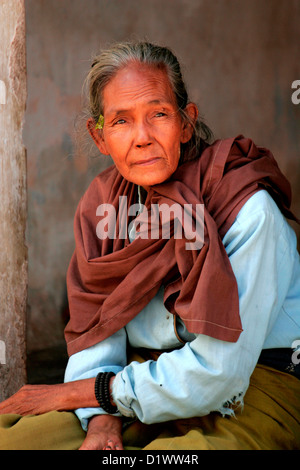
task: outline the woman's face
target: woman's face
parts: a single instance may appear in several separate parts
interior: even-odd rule
[[[174,94],[165,71],[142,64],[133,63],[125,68],[120,70],[104,89],[103,95],[104,111],[104,125],[102,130],[97,131],[94,126],[89,125],[90,132],[101,152],[111,156],[117,168],[125,179],[146,188],[167,180],[177,168],[180,156],[180,144],[188,141],[192,134],[191,126],[184,124],[178,110]],[[196,105],[189,104],[186,111],[190,108]],[[192,113],[196,113],[194,108]]]

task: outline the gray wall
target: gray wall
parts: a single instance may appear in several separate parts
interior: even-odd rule
[[[184,65],[184,72],[192,99],[198,103],[202,115],[213,130],[216,138],[233,136],[241,133],[273,151],[283,171],[291,181],[294,192],[294,208],[300,216],[300,106],[292,103],[292,82],[300,78],[299,42],[300,0],[48,0],[26,0],[28,89],[28,97],[24,135],[28,156],[28,215],[27,238],[29,262],[28,323],[28,351],[49,347],[63,341],[63,324],[65,301],[65,277],[68,263],[74,247],[72,227],[74,212],[79,199],[95,175],[111,163],[109,158],[98,155],[94,146],[76,145],[79,135],[75,123],[81,111],[81,90],[84,78],[89,66],[91,54],[113,41],[135,38],[143,38],[170,46]]]

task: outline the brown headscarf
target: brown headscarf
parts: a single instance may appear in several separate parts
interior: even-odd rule
[[[296,219],[290,211],[291,195],[290,185],[279,169],[270,151],[258,147],[249,139],[239,136],[234,139],[219,140],[204,149],[200,158],[181,165],[168,181],[150,188],[145,203],[146,208],[150,210],[151,204],[193,204],[204,204],[204,244],[201,250],[185,250],[187,239],[171,236],[167,239],[137,239],[130,243],[127,236],[122,238],[118,232],[116,238],[98,239],[96,228],[99,218],[96,214],[97,206],[106,203],[110,204],[116,209],[117,221],[120,217],[119,196],[127,196],[128,207],[137,202],[137,187],[123,178],[113,165],[96,177],[79,203],[75,217],[74,228],[76,247],[68,270],[67,279],[70,313],[70,320],[64,332],[70,355],[95,344],[108,337],[123,327],[141,311],[163,284],[165,306],[172,313],[181,317],[190,332],[204,334],[221,340],[233,342],[237,341],[242,330],[239,312],[239,301],[237,285],[222,239],[232,224],[238,212],[251,195],[263,188],[269,191],[286,217]]]

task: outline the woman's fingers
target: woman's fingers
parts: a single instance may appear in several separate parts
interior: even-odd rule
[[[32,414],[38,415],[53,410],[61,410],[61,405],[64,401],[64,386],[60,384],[56,385],[24,385],[19,391],[0,404],[0,414],[10,414],[8,413],[23,415],[21,416]]]

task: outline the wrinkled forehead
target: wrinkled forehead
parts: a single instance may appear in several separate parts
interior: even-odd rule
[[[112,109],[118,108],[130,103],[133,104],[139,102],[164,102],[176,105],[176,98],[174,93],[165,67],[145,64],[137,62],[132,62],[122,68],[115,74],[104,88],[102,96],[103,107],[103,111],[107,112]]]

